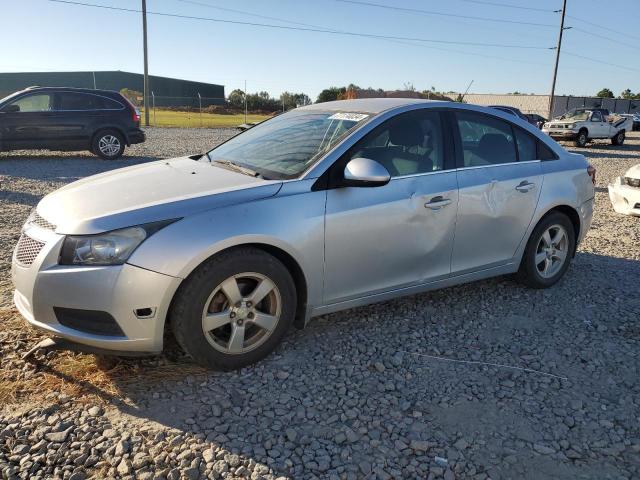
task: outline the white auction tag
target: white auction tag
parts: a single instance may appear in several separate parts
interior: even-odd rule
[[[327,118],[333,120],[346,120],[358,122],[365,119],[370,115],[366,114],[358,113],[354,113],[340,112],[342,113],[337,113]]]

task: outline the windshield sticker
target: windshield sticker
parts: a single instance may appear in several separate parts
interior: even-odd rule
[[[363,120],[369,116],[368,114],[354,113],[337,113],[327,118],[333,120],[345,120],[358,122]]]

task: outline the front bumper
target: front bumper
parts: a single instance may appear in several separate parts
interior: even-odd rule
[[[567,129],[565,130],[561,129],[545,128],[541,130],[546,134],[555,139],[566,140],[573,140],[578,136],[578,131],[574,131]]]
[[[614,182],[608,185],[609,196],[615,211],[627,215],[640,216],[640,188],[632,187],[626,184],[622,183],[622,177],[617,177]]]
[[[15,287],[14,302],[18,310],[31,325],[46,332],[81,344],[113,352],[141,352],[156,353],[162,350],[165,318],[172,298],[179,284],[180,279],[127,264],[116,266],[58,266],[58,258],[64,236],[36,226],[30,226],[22,234],[44,245],[26,263],[22,254],[18,261],[18,247],[14,253],[12,265],[12,279]],[[112,335],[89,333],[96,330],[88,323],[83,327],[81,323],[74,329],[59,323],[54,306],[57,310],[70,309],[106,312],[115,320],[122,334]],[[147,312],[151,309],[151,315],[140,315],[141,311]],[[86,321],[92,322],[90,314]]]

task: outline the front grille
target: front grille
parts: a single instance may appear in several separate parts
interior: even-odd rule
[[[25,234],[22,234],[16,246],[16,258],[19,263],[26,266],[31,265],[45,244],[32,238]]]
[[[50,230],[55,230],[57,226],[52,224],[42,217],[34,210],[30,217],[28,222],[36,225],[42,228]]]
[[[625,183],[630,186],[633,187],[640,188],[640,178],[637,178],[625,177]]]

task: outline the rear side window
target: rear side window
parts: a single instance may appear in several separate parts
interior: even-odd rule
[[[527,133],[522,130],[518,128],[514,128],[518,150],[518,155],[519,161],[525,161],[534,160],[538,159],[536,146],[537,140]]]
[[[538,150],[538,154],[537,156],[539,160],[554,160],[558,158],[556,154],[545,144],[541,141],[537,141]]]
[[[58,110],[65,111],[101,110],[108,109],[120,109],[123,107],[120,103],[105,97],[95,95],[69,92],[59,93]]]
[[[464,158],[464,167],[483,166],[516,162],[516,144],[511,125],[505,121],[476,112],[455,112],[461,139]]]

